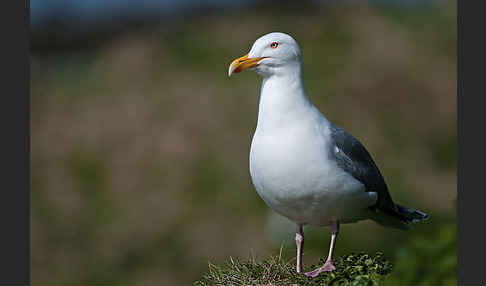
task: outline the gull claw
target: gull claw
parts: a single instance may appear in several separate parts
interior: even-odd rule
[[[324,265],[312,271],[308,272],[305,273],[306,276],[310,278],[314,278],[318,276],[320,273],[325,272],[331,272],[335,270],[336,270],[336,268],[331,260],[327,261],[326,261]]]

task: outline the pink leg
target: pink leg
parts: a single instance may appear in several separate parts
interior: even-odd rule
[[[296,239],[297,253],[297,262],[296,269],[297,273],[301,273],[302,271],[302,254],[304,238],[303,233],[303,229],[301,225],[298,225],[298,228],[296,234],[295,241]]]
[[[311,277],[317,277],[320,273],[325,272],[334,271],[336,268],[333,263],[332,259],[335,245],[338,232],[339,232],[339,221],[334,221],[331,225],[331,242],[328,256],[324,265],[310,272],[305,273],[306,276]]]

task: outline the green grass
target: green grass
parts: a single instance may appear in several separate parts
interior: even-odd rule
[[[232,258],[220,266],[209,263],[209,272],[206,273],[201,280],[195,282],[194,285],[202,286],[225,285],[305,285],[311,286],[334,285],[381,285],[386,278],[392,271],[392,264],[386,259],[382,253],[378,252],[373,256],[364,253],[356,254],[350,254],[339,257],[335,262],[336,270],[332,272],[321,273],[317,278],[308,278],[302,274],[298,274],[295,270],[295,265],[293,260],[286,261],[280,255],[271,257],[259,262],[252,258],[248,260],[244,261]],[[310,271],[325,263],[321,258],[320,265],[312,265],[304,268],[304,271]]]

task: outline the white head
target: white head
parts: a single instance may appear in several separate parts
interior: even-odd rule
[[[268,77],[274,75],[279,75],[298,72],[300,71],[302,63],[302,54],[299,46],[295,40],[290,36],[286,34],[278,32],[274,32],[265,35],[257,39],[253,45],[249,53],[235,60],[230,64],[229,71],[229,77],[233,73],[238,73],[246,69],[252,69],[264,77]]]

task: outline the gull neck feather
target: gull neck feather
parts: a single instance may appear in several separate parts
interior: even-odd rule
[[[257,128],[268,127],[276,127],[283,126],[287,123],[292,122],[306,115],[313,106],[308,97],[305,89],[301,66],[290,69],[287,73],[274,74],[268,77],[264,77],[261,88]]]

